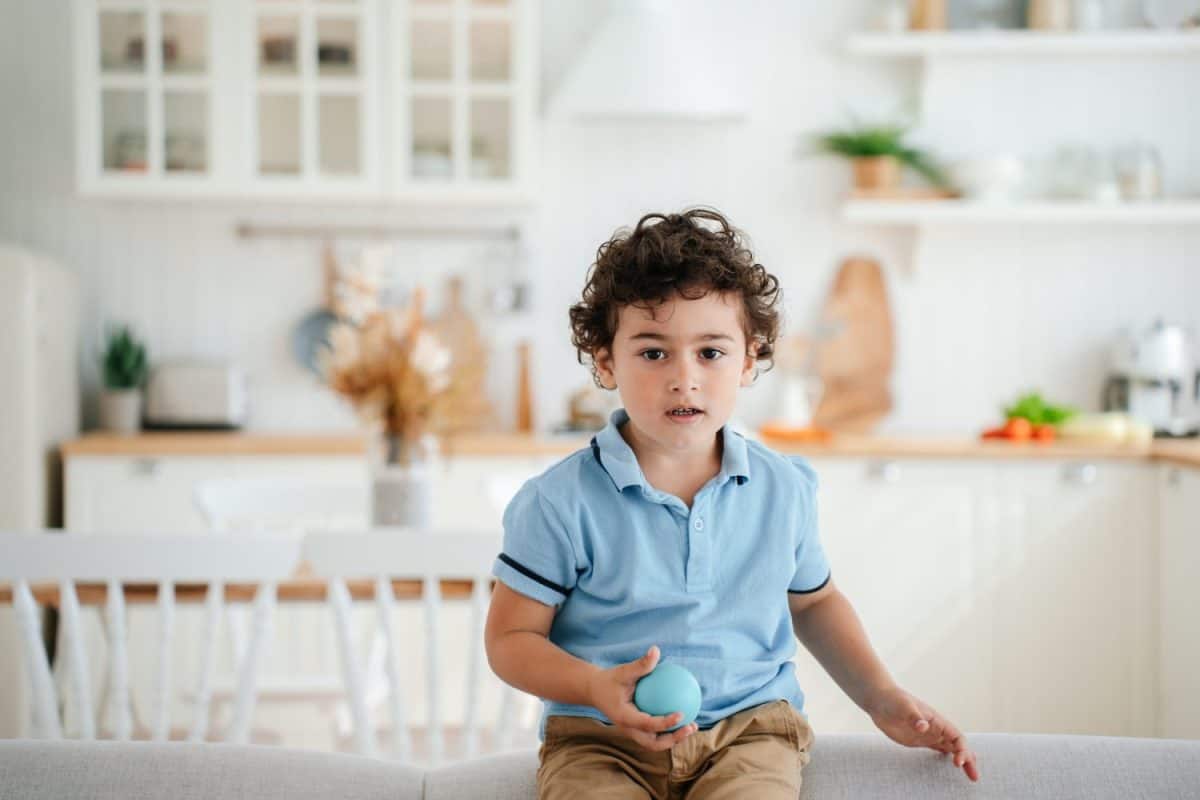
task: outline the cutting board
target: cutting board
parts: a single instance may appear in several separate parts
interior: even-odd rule
[[[893,322],[884,278],[878,261],[862,257],[851,257],[841,264],[832,284],[821,314],[821,328],[830,332],[816,343],[815,367],[824,384],[824,392],[814,418],[814,425],[839,432],[869,433],[892,408],[890,381],[894,355]]]

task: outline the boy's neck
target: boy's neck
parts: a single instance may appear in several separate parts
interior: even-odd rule
[[[677,496],[690,506],[695,493],[720,471],[723,457],[723,427],[716,435],[710,445],[702,450],[676,451],[661,447],[640,433],[631,420],[617,428],[622,437],[631,448],[646,479],[654,488]]]

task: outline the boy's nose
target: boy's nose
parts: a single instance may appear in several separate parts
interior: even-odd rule
[[[692,371],[685,366],[678,369],[672,376],[669,383],[669,387],[672,392],[681,392],[695,390],[699,388],[697,379]]]

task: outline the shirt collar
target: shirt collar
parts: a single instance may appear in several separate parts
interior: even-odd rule
[[[621,408],[612,412],[608,424],[593,438],[591,443],[596,456],[619,490],[632,486],[638,486],[645,490],[651,489],[632,450],[621,434],[619,428],[629,420],[627,412]],[[740,485],[750,478],[746,441],[743,436],[730,428],[728,424],[721,429],[723,448],[721,473],[726,479],[735,477]]]

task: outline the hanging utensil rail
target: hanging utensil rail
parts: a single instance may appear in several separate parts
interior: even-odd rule
[[[489,240],[494,239],[516,241],[520,239],[520,229],[514,225],[480,226],[383,224],[379,225],[281,225],[240,222],[235,225],[236,236],[243,239],[260,238],[308,238],[317,239],[356,238],[414,238],[437,239],[441,238]]]

